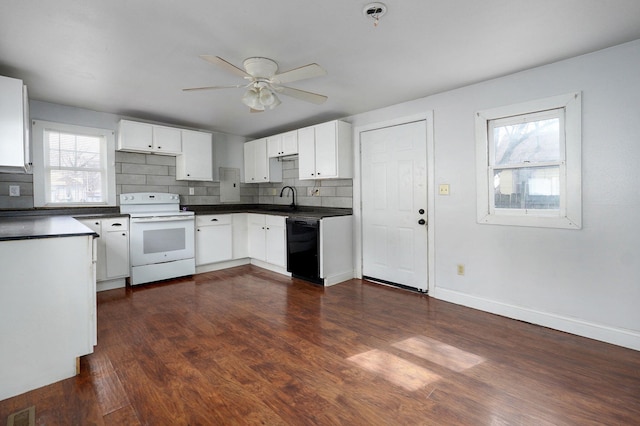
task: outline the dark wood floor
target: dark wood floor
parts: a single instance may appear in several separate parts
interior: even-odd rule
[[[640,424],[640,352],[582,338],[435,300],[426,296],[355,280],[326,289],[250,266],[245,266],[152,285],[103,292],[98,295],[99,341],[94,354],[82,358],[79,376],[0,402],[0,424],[5,424],[8,415],[35,404],[36,424],[57,425],[216,425],[220,424],[357,425],[425,424],[430,425],[539,425]]]

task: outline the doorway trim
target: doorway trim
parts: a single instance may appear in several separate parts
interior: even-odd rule
[[[356,278],[363,279],[363,242],[362,201],[362,159],[361,155],[362,133],[368,131],[420,121],[425,121],[427,126],[426,132],[427,170],[427,264],[427,292],[432,291],[435,285],[435,186],[434,116],[433,111],[429,110],[423,113],[362,125],[354,126],[354,160],[353,193],[354,235],[354,273]]]

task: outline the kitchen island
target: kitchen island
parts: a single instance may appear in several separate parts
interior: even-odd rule
[[[94,232],[71,217],[59,216],[48,217],[32,216],[26,217],[0,217],[0,337],[0,400],[76,375],[78,357],[91,353],[96,342],[96,317],[94,257]]]

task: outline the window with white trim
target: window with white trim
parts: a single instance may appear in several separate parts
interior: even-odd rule
[[[115,147],[114,134],[112,130],[101,129],[35,120],[33,124],[34,159],[34,205],[50,207],[115,205]]]
[[[476,114],[477,188],[477,218],[479,223],[576,229],[581,228],[581,97],[579,92],[566,95],[481,111]]]

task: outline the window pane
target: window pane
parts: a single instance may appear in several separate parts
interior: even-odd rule
[[[539,162],[560,161],[560,118],[549,118],[540,120],[497,126],[493,128],[493,140],[495,144],[495,151],[494,165],[516,164],[528,162],[532,163]]]
[[[50,202],[61,203],[71,203],[100,202],[104,201],[102,191],[102,176],[101,172],[80,171],[58,170],[50,170]]]
[[[560,183],[559,166],[552,167],[526,168],[500,170],[494,170],[494,200],[496,208],[517,209],[559,209],[560,199],[559,191]]]

